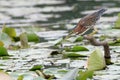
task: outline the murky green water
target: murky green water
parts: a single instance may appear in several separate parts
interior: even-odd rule
[[[58,65],[62,63],[69,64],[70,64],[70,67],[79,67],[83,69],[83,67],[85,64],[87,58],[86,57],[82,58],[79,60],[72,61],[69,59],[61,59],[61,55],[58,55],[54,57],[56,58],[51,57],[50,53],[56,49],[50,47],[56,42],[54,40],[61,38],[61,37],[66,35],[68,30],[73,28],[78,22],[80,18],[102,7],[106,7],[108,9],[96,25],[97,28],[98,26],[99,32],[95,36],[97,37],[102,35],[106,35],[114,37],[119,37],[120,31],[119,33],[119,30],[110,29],[114,26],[113,25],[117,18],[117,15],[120,11],[120,1],[118,0],[18,0],[0,0],[0,26],[1,28],[4,23],[8,26],[18,28],[23,27],[27,27],[28,28],[32,26],[36,26],[40,28],[39,32],[38,33],[36,29],[36,34],[40,36],[43,40],[41,40],[41,42],[36,44],[32,43],[30,44],[32,48],[26,50],[22,49],[17,51],[13,51],[9,50],[9,54],[12,55],[9,60],[7,59],[3,60],[2,57],[0,61],[1,65],[0,68],[10,72],[13,71],[12,76],[17,77],[15,76],[20,76],[17,74],[23,74],[27,75],[24,80],[34,80],[32,79],[35,75],[36,77],[35,73],[31,72],[26,72],[34,65],[43,64],[49,66],[47,65],[51,65],[50,61],[52,61],[56,64]],[[110,46],[111,52],[112,60],[115,64],[108,66],[107,70],[97,71],[94,73],[97,75],[95,75],[93,80],[119,80],[120,78],[120,71],[119,73],[120,67],[119,69],[120,64],[120,60],[119,55],[120,57],[120,51],[118,45],[117,47]],[[84,45],[91,51],[87,52],[81,52],[87,55],[88,55],[93,51],[94,47],[95,46],[88,45]],[[72,43],[68,44],[63,44],[68,46],[71,45],[76,45]],[[60,74],[56,76],[59,78],[62,76]],[[66,66],[65,64],[64,68],[68,68],[67,64]],[[83,43],[76,43],[80,45]],[[56,74],[58,73],[52,72],[50,73],[52,73]],[[18,33],[20,33],[19,29],[18,29]],[[80,64],[78,66],[78,63],[82,63]],[[18,44],[20,43],[15,43]],[[51,71],[53,70],[48,70]]]

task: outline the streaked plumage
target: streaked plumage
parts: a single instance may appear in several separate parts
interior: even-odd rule
[[[77,25],[72,31],[72,33],[77,34],[81,34],[85,32],[85,31],[90,29],[94,27],[94,26],[97,21],[98,20],[99,20],[101,16],[106,10],[107,9],[102,8],[104,9],[101,9],[97,11],[82,18],[81,19]]]

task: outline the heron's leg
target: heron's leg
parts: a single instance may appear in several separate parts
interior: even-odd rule
[[[95,26],[94,28],[94,32],[97,33],[98,31],[98,30]]]
[[[98,31],[99,30],[95,27],[93,27],[93,32],[88,35],[91,36],[97,33]]]

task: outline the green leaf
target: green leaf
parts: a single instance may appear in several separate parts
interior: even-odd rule
[[[61,39],[58,39],[52,42],[54,45],[55,46],[63,44],[61,43],[65,41],[64,40],[63,38],[59,38]]]
[[[109,37],[106,35],[102,35],[99,37],[100,41],[103,41],[107,38]]]
[[[44,67],[41,65],[34,65],[30,70],[31,71],[40,70]]]
[[[79,68],[75,68],[71,70],[64,75],[60,80],[74,80],[76,77],[79,71]]]
[[[28,42],[27,33],[25,32],[21,34],[20,35],[21,48],[28,48],[29,47]]]
[[[4,46],[4,44],[1,40],[0,42],[0,46]]]
[[[78,37],[75,41],[76,42],[81,42],[83,39],[83,37],[82,36]]]
[[[0,47],[0,56],[9,56],[9,55],[6,48],[5,48],[1,46]]]
[[[47,80],[43,78],[39,76],[40,77],[38,77],[32,80]]]
[[[114,28],[119,29],[120,29],[120,12],[118,15],[118,18],[115,23]]]
[[[11,27],[5,27],[7,26],[3,27],[2,32],[3,32],[9,35],[11,38],[16,37],[16,33],[15,29]]]
[[[1,45],[3,43],[5,47],[8,47],[11,43],[11,39],[6,33],[2,32],[0,34],[0,41],[2,42]]]
[[[28,42],[39,42],[40,41],[38,36],[34,33],[27,33]]]
[[[0,80],[13,80],[11,76],[7,73],[2,71],[0,71]]]
[[[20,75],[17,80],[23,80],[24,76],[22,75]]]
[[[74,46],[71,48],[67,48],[64,50],[73,52],[84,51],[90,51],[86,48],[81,46]]]
[[[75,58],[80,57],[86,57],[86,55],[84,55],[76,53],[65,53],[64,56],[65,57]]]
[[[77,80],[87,80],[88,78],[91,79],[93,78],[93,71],[87,71],[89,70],[85,71],[81,71],[80,70],[79,75],[76,79]]]
[[[120,39],[115,40],[117,41],[112,41],[108,43],[110,46],[120,46]]]
[[[56,72],[61,73],[67,73],[69,71],[65,70],[59,70]]]
[[[96,48],[96,50],[92,52],[89,58],[88,59],[87,69],[91,71],[100,70],[105,68],[106,66],[105,60],[103,55],[101,51],[99,50],[101,49]]]

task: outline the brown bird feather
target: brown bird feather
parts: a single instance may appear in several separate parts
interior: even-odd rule
[[[97,11],[84,17],[81,19],[80,20],[77,25],[72,31],[72,33],[79,34],[83,34],[81,33],[85,32],[91,28],[93,28],[93,27],[97,21],[98,19],[99,21],[99,19],[103,13],[104,11],[105,13],[106,9],[101,9]]]

